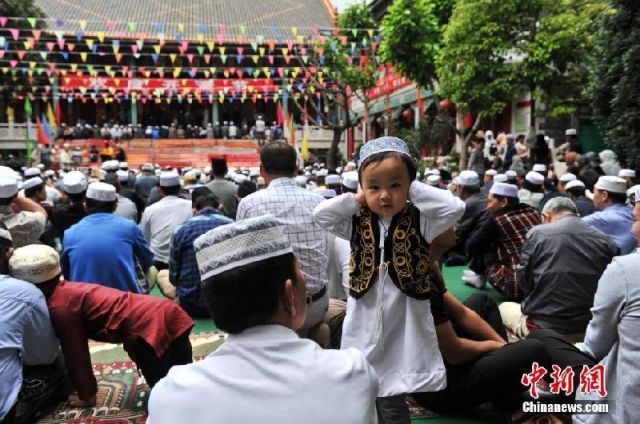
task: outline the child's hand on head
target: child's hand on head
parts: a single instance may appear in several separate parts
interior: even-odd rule
[[[360,184],[359,183],[356,195],[356,201],[358,204],[359,205],[363,207],[367,207],[367,204],[366,199],[364,193]]]

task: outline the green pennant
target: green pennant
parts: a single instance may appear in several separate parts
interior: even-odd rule
[[[200,56],[202,56],[204,53],[204,46],[199,46],[198,45],[197,50]]]
[[[27,18],[27,19],[29,23],[32,28],[35,28],[37,22],[36,18],[30,17],[31,18]]]
[[[27,117],[31,118],[32,114],[32,107],[31,102],[28,96],[25,96],[25,99],[24,110]]]
[[[254,51],[254,52],[258,50],[258,44],[257,42],[253,42],[252,41],[251,46]]]
[[[353,28],[355,29],[352,29],[352,33],[354,37],[356,37],[358,33],[358,29],[357,28]]]
[[[246,26],[242,25],[239,28],[241,34],[244,35],[246,32]]]
[[[39,53],[43,60],[47,60],[48,53],[46,52],[41,52]]]
[[[137,29],[137,23],[135,22],[128,22],[128,27],[130,31],[130,32],[135,33]]]

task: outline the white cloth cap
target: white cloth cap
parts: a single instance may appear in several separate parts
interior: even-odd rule
[[[427,184],[432,185],[436,185],[441,181],[441,177],[438,175],[429,175],[427,178]]]
[[[53,279],[57,277],[61,274],[60,262],[58,253],[50,246],[39,244],[34,244],[16,249],[9,261],[9,270],[12,277],[35,284],[39,284]]]
[[[307,177],[300,175],[299,175],[294,178],[295,183],[302,188],[305,188],[308,180]]]
[[[484,175],[493,176],[497,175],[499,173],[494,169],[488,169],[490,170],[486,170]]]
[[[83,173],[79,171],[71,171],[63,177],[63,188],[66,193],[73,194],[81,193],[87,189],[87,179]]]
[[[128,162],[120,162],[119,164],[119,168],[128,168]]]
[[[86,198],[98,201],[105,202],[113,202],[117,200],[117,195],[116,190],[114,186],[110,184],[99,182],[94,182],[89,185],[87,189]]]
[[[24,173],[25,178],[30,178],[36,176],[40,176],[41,174],[40,169],[36,167],[32,167],[25,170]]]
[[[174,187],[180,185],[180,177],[178,173],[174,171],[164,171],[160,173],[159,182],[160,187]]]
[[[193,170],[188,170],[183,177],[186,184],[187,180],[189,182],[194,182],[198,180],[198,177],[195,171]]]
[[[153,165],[149,163],[145,163],[141,165],[141,170],[144,171],[153,171],[154,169]]]
[[[198,237],[193,243],[202,282],[211,277],[232,269],[279,256],[294,252],[284,232],[284,225],[271,215],[265,215],[217,227]]]
[[[508,179],[513,179],[517,178],[517,172],[513,170],[507,170],[505,173]]]
[[[117,170],[116,173],[118,180],[122,182],[123,181],[128,181],[129,175],[128,171],[124,170]]]
[[[565,136],[573,136],[577,135],[577,133],[576,129],[570,128],[565,131]]]
[[[565,183],[576,180],[578,178],[572,173],[566,173],[559,177],[559,181],[561,182],[565,182]]]
[[[525,176],[525,180],[532,184],[537,185],[543,185],[544,183],[544,178],[540,173],[532,171],[529,171]]]
[[[335,190],[333,189],[325,189],[317,188],[319,189],[314,189],[313,192],[320,195],[326,199],[330,199],[336,196],[337,194]]]
[[[632,178],[636,178],[636,171],[631,169],[621,169],[618,174],[619,177],[623,178],[627,177]]]
[[[249,179],[246,175],[242,174],[238,173],[240,174],[236,174],[234,178],[234,182],[239,185],[240,184],[245,181],[249,180]]]
[[[115,171],[119,169],[119,162],[116,160],[108,160],[110,161],[106,161],[103,163],[101,168],[106,171]]]
[[[1,174],[0,177],[0,198],[6,199],[11,197],[15,195],[18,191],[18,182],[16,178],[5,174]]]
[[[251,168],[250,171],[250,177],[256,177],[260,176],[260,169],[258,168]]]
[[[490,190],[490,193],[506,197],[514,198],[518,198],[518,188],[516,185],[504,183],[496,182],[498,183],[494,183]]]
[[[328,185],[339,185],[343,182],[342,181],[339,175],[332,174],[327,176],[326,175],[325,182]]]
[[[546,165],[542,164],[534,164],[532,170],[532,171],[536,172],[540,172],[543,173],[547,171],[547,169]]]
[[[39,176],[35,176],[35,177],[30,178],[24,182],[22,188],[25,190],[44,184],[42,180]]]
[[[639,197],[640,184],[638,184],[631,187],[627,190],[627,197],[633,195],[635,196],[634,201],[634,203],[638,201],[640,201],[640,195]]]
[[[457,184],[464,186],[476,186],[480,184],[479,176],[476,171],[468,170],[464,170],[458,175],[457,180]]]
[[[571,181],[570,181],[566,184],[565,189],[566,190],[576,187],[580,187],[584,188],[586,187],[584,183],[580,180],[576,179]]]
[[[357,190],[359,182],[358,177],[358,172],[356,171],[349,171],[342,174],[342,185],[346,187],[351,190]]]
[[[508,179],[506,175],[504,174],[496,174],[493,179],[494,183],[504,183],[508,181]]]
[[[317,171],[316,175],[319,177],[324,177],[328,176],[328,170],[326,169],[321,169]]]
[[[55,171],[51,170],[46,170],[45,172],[45,176],[47,177],[51,177],[55,176]]]
[[[594,187],[600,190],[604,190],[613,193],[617,193],[626,194],[627,186],[627,181],[619,177],[611,176],[601,176],[598,180]]]

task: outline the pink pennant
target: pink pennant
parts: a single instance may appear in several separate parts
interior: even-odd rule
[[[193,61],[194,55],[190,53],[191,54],[187,54],[188,62],[191,64]]]
[[[293,42],[289,41],[288,40],[287,46],[289,51],[293,50]]]
[[[127,66],[122,66],[122,72],[126,74],[127,72],[128,74],[129,67]]]
[[[131,47],[131,49],[134,54],[138,52],[138,46],[135,44],[134,43]]]
[[[67,48],[69,52],[72,52],[75,48],[75,44],[71,43],[67,43]]]
[[[119,54],[115,54],[116,62],[119,63],[120,63],[120,62],[122,58],[122,54],[118,53]]]
[[[0,59],[4,57],[5,53],[5,52],[4,50],[0,50]]]
[[[20,32],[19,29],[11,28],[13,29],[9,29],[10,32],[14,40],[17,40],[19,37]]]
[[[3,27],[5,27],[6,24],[8,19],[7,17],[0,17],[0,25]]]
[[[25,55],[25,51],[17,51],[17,55],[20,60],[23,60]]]
[[[278,74],[281,78],[284,77],[284,67],[279,67],[278,70]]]
[[[218,44],[224,44],[224,36],[223,34],[219,34],[217,37],[217,40]]]
[[[19,61],[13,60],[10,61],[10,66],[13,68],[17,66],[18,62]]]
[[[269,63],[272,65],[274,64],[274,57],[273,55],[269,55],[268,58]],[[286,55],[285,58],[287,57]]]
[[[208,64],[210,63],[211,55],[212,54],[204,54],[205,63]]]
[[[46,44],[49,51],[52,51],[55,45],[55,43],[51,42],[47,42]]]
[[[33,31],[32,29],[33,38],[37,41],[39,41],[41,36],[41,30],[38,30],[34,29]]]
[[[57,40],[57,43],[61,51],[64,48],[65,42],[64,38],[61,38]]]
[[[106,24],[107,28],[112,32],[115,26],[115,22],[112,20],[108,20]]]
[[[291,57],[287,55],[287,56],[284,57],[285,61],[286,64],[289,65],[291,60]]]
[[[242,70],[238,70],[237,69],[236,74],[238,77],[238,78],[242,78],[243,76],[243,72]]]
[[[275,41],[271,40],[273,41],[270,41],[268,45],[269,45],[269,49],[272,53],[274,51],[275,47]]]
[[[237,49],[238,55],[242,55],[244,51],[244,48],[242,47],[238,47]]]
[[[46,70],[45,72],[49,78],[50,77],[51,77],[53,73],[50,69]]]

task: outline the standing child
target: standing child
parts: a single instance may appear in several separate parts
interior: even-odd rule
[[[351,241],[349,295],[341,345],[342,349],[352,347],[362,351],[379,376],[378,411],[380,423],[410,423],[409,412],[404,401],[405,393],[436,391],[446,388],[446,372],[439,349],[429,302],[430,280],[432,276],[430,257],[434,239],[451,227],[464,213],[464,203],[446,190],[440,190],[415,181],[416,168],[406,143],[395,137],[382,137],[366,143],[360,151],[359,177],[360,187],[357,194],[347,193],[322,203],[315,208],[314,217],[319,224],[337,236]]]

